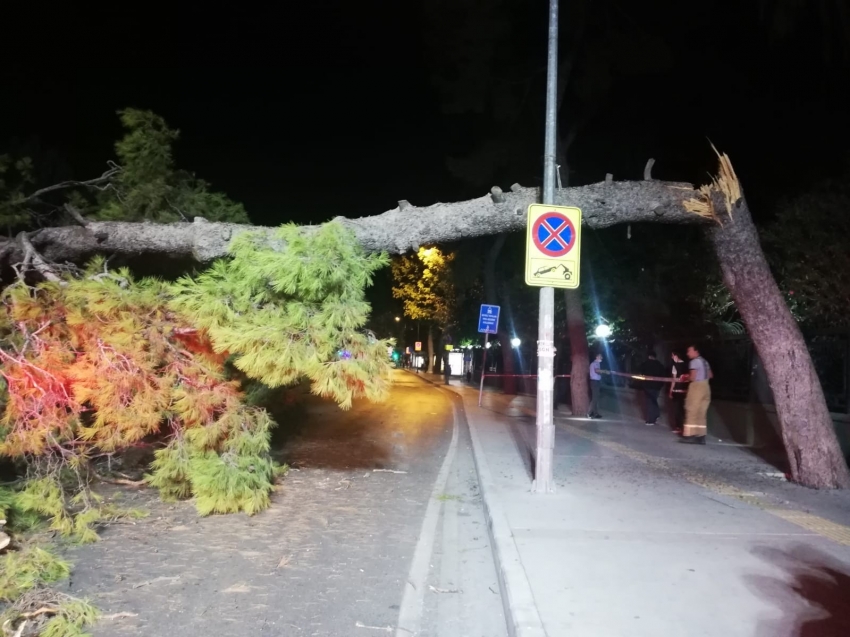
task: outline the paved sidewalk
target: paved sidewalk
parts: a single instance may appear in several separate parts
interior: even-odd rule
[[[619,420],[591,421],[558,415],[555,458],[555,495],[530,494],[534,434],[533,398],[486,393],[483,407],[478,408],[476,390],[454,380],[449,388],[461,396],[472,436],[512,634],[524,636],[633,637],[674,635],[732,637],[825,637],[850,635],[850,494],[813,492],[775,478],[776,469],[746,449],[716,444],[704,446],[679,445],[668,431]]]

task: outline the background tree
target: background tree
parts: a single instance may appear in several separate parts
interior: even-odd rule
[[[171,222],[192,220],[197,216],[210,221],[249,223],[243,206],[220,193],[210,191],[209,184],[174,166],[172,145],[179,139],[179,132],[169,128],[161,117],[149,111],[125,108],[119,115],[125,134],[115,145],[117,161],[108,161],[108,169],[99,177],[83,181],[68,180],[39,187],[37,168],[30,157],[0,156],[0,222],[8,231],[78,222],[82,216],[95,220]]]
[[[838,327],[850,325],[850,255],[845,238],[850,231],[850,172],[847,177],[822,181],[806,192],[779,202],[775,220],[766,227],[765,244],[771,266],[794,314],[800,322],[809,327]]]
[[[804,0],[759,0],[758,4],[760,20],[765,27],[768,38],[775,48],[787,48],[799,50],[812,47],[809,38],[799,36],[808,32],[814,27],[818,29],[816,40],[819,46],[815,48],[825,64],[850,62],[850,7],[842,0],[822,0],[816,3],[809,3]]]
[[[0,223],[10,237],[14,228],[28,223],[32,221],[26,209],[18,204],[26,197],[25,193],[30,190],[34,181],[32,170],[32,161],[27,157],[13,159],[9,154],[0,155]]]
[[[449,125],[452,135],[460,139],[458,151],[446,160],[451,172],[466,183],[482,187],[532,173],[537,184],[540,178],[540,144],[543,125],[545,86],[545,38],[535,38],[528,4],[515,0],[503,0],[499,3],[465,0],[458,2],[427,3],[423,12],[441,38],[433,40],[432,79],[441,97],[443,110],[457,121]],[[564,6],[560,42],[557,149],[560,181],[565,186],[571,185],[570,149],[583,130],[598,115],[618,78],[656,73],[669,67],[670,54],[662,39],[652,35],[617,2],[592,3],[581,0]],[[589,404],[587,369],[589,360],[581,290],[566,290],[564,294],[571,361],[571,397],[574,414],[586,414]],[[495,281],[511,274],[497,268],[505,239],[496,238],[490,250],[490,257],[486,262],[487,302],[507,304],[498,298],[502,286]],[[500,333],[505,373],[512,373],[513,356],[507,334]],[[462,132],[462,122],[474,121],[473,134]],[[445,29],[446,14],[451,16],[452,29]],[[539,46],[519,44],[537,41]]]
[[[508,235],[504,233],[497,236],[489,247],[483,269],[484,291],[485,302],[489,304],[500,305],[500,320],[496,337],[502,358],[502,372],[505,376],[502,386],[504,392],[508,394],[516,394],[516,384],[514,374],[514,359],[509,328],[514,326],[508,282],[503,278],[497,278],[497,267],[498,261]],[[482,374],[486,373],[486,369],[482,369]]]
[[[230,200],[222,194],[209,191],[209,184],[189,173],[175,168],[172,155],[172,147],[179,137],[179,132],[169,128],[163,118],[149,111],[126,109],[118,113],[126,133],[116,145],[117,163],[120,169],[107,187],[102,189],[92,211],[95,218],[106,220],[140,221],[145,220],[166,222],[191,220],[195,217],[202,217],[211,221],[223,221],[247,224],[248,218],[243,206]]]
[[[394,297],[402,300],[405,315],[415,320],[422,320],[428,323],[427,347],[428,359],[428,372],[433,374],[435,357],[434,342],[434,327],[444,330],[448,327],[454,312],[456,296],[451,274],[451,265],[455,257],[455,253],[445,253],[437,247],[421,247],[415,254],[396,257],[392,262],[392,273],[394,284],[392,292]]]
[[[590,247],[582,276],[586,303],[597,311],[589,325],[591,332],[600,318],[618,319],[617,337],[632,339],[644,349],[661,341],[694,338],[705,332],[707,319],[703,303],[711,280],[723,286],[709,247],[698,228],[653,226],[648,224],[634,224],[627,233],[620,227],[587,234],[583,237]],[[704,267],[692,267],[694,263],[704,264]]]

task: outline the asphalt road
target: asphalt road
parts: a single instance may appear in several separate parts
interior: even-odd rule
[[[252,518],[241,515],[198,518],[190,503],[164,505],[150,491],[120,493],[125,504],[150,509],[151,517],[133,525],[115,525],[104,531],[102,542],[70,551],[76,564],[69,588],[74,595],[90,597],[103,612],[134,614],[101,621],[92,633],[96,636],[155,636],[173,634],[189,637],[289,635],[305,636],[414,635],[446,637],[503,637],[506,633],[500,595],[465,421],[453,415],[453,396],[413,375],[398,371],[390,400],[382,405],[358,402],[349,412],[304,393],[300,410],[284,410],[275,453],[294,468],[274,495],[272,509]]]

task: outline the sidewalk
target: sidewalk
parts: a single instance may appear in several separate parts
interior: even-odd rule
[[[555,494],[530,494],[535,431],[533,398],[486,392],[482,408],[477,407],[477,390],[453,380],[450,389],[461,395],[472,437],[512,634],[521,636],[638,637],[680,636],[741,637],[821,637],[850,635],[850,493],[814,492],[775,478],[776,469],[745,449],[717,444],[702,446],[679,445],[667,429],[619,420],[588,421],[556,414]]]

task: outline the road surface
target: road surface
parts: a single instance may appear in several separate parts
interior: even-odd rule
[[[124,504],[149,509],[153,515],[135,525],[115,525],[106,530],[100,543],[71,551],[76,565],[69,588],[74,595],[90,597],[105,614],[130,613],[134,615],[99,622],[92,633],[97,637],[179,635],[187,637],[259,636],[270,635],[325,636],[416,635],[436,637],[504,637],[507,629],[465,421],[454,416],[454,397],[417,377],[398,370],[390,399],[384,404],[357,403],[349,412],[304,393],[300,409],[283,409],[275,454],[293,467],[274,496],[271,509],[252,518],[241,515],[198,518],[190,503],[163,504],[149,491],[122,493]]]

